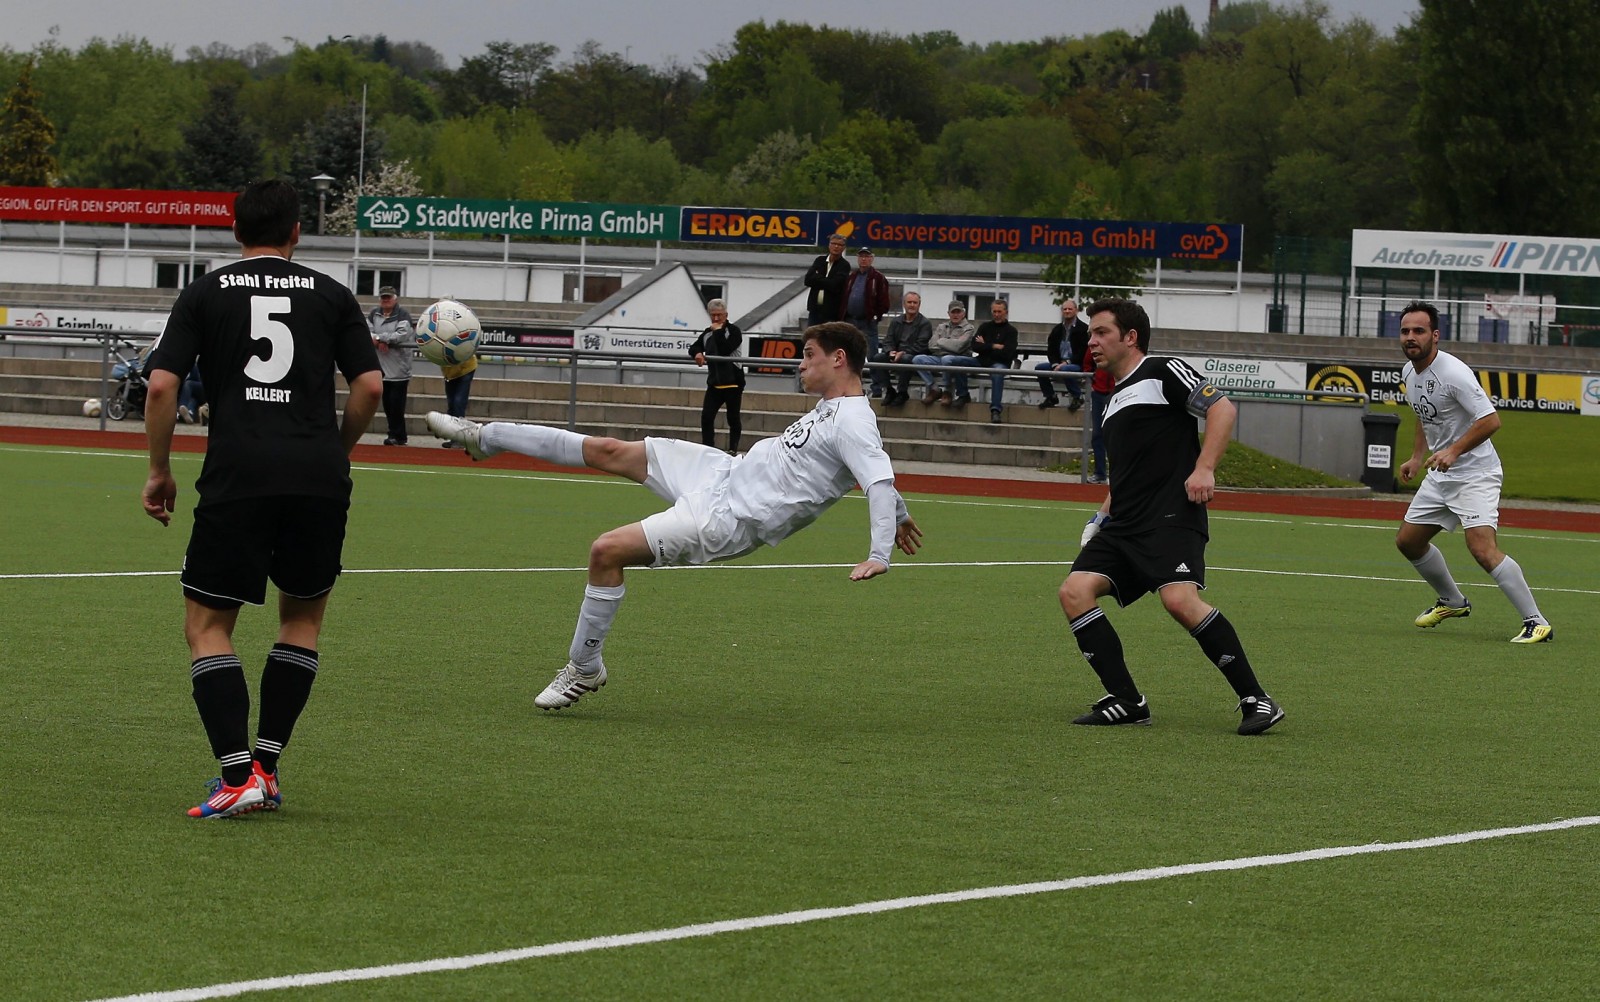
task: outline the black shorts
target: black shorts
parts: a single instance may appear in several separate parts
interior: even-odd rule
[[[1208,539],[1191,529],[1168,528],[1127,535],[1100,532],[1082,550],[1072,565],[1072,571],[1098,574],[1110,580],[1113,594],[1120,606],[1126,607],[1147,593],[1154,592],[1166,584],[1182,582],[1194,583],[1203,591],[1205,574],[1204,553]]]
[[[251,498],[197,507],[181,579],[185,596],[207,607],[221,610],[236,609],[243,604],[264,605],[268,578],[285,596],[311,600],[331,591],[340,571],[349,500],[310,496],[290,495]]]

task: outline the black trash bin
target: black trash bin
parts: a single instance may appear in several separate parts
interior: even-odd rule
[[[1395,457],[1395,442],[1400,419],[1397,415],[1381,413],[1366,413],[1362,418],[1365,446],[1365,461],[1361,481],[1375,492],[1384,493],[1396,493],[1397,483],[1394,473]]]

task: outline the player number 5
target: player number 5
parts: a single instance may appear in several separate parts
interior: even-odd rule
[[[284,323],[272,318],[274,314],[289,314],[292,301],[287,297],[252,296],[250,300],[251,308],[251,338],[269,342],[269,350],[266,359],[253,355],[244,367],[244,374],[256,383],[271,384],[280,381],[289,371],[294,357],[294,343],[291,331]]]

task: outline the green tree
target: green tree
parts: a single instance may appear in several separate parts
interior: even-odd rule
[[[309,179],[319,173],[333,177],[327,194],[328,203],[335,203],[348,192],[357,188],[356,181],[364,172],[379,170],[384,160],[385,138],[377,128],[364,128],[360,103],[352,102],[330,108],[320,119],[305,130],[293,153],[290,163],[290,175],[301,192],[302,202],[302,224],[313,229],[317,220],[318,196]]]
[[[506,41],[489,42],[483,54],[465,59],[458,70],[437,73],[442,105],[461,117],[471,117],[487,107],[509,108],[533,108],[538,84],[550,68],[558,49],[547,43],[514,44]]]
[[[606,135],[592,133],[580,140],[572,150],[573,195],[578,199],[594,201],[658,204],[667,202],[675,193],[682,179],[682,168],[670,144],[664,140],[651,141],[631,129],[620,129]]]
[[[414,197],[424,195],[420,181],[407,160],[394,160],[367,174],[361,193],[366,196]],[[325,231],[331,234],[354,235],[358,195],[354,187],[346,190],[328,210],[325,219]]]
[[[118,178],[145,175],[170,161],[183,142],[182,125],[193,120],[205,103],[205,88],[188,68],[177,64],[169,49],[155,47],[145,40],[124,37],[112,42],[94,38],[75,53],[55,46],[41,50],[37,77],[45,96],[44,109],[52,121],[72,124],[60,133],[57,150],[64,182],[76,185],[114,184]],[[171,187],[173,180],[169,175],[157,187]]]
[[[1084,165],[1077,138],[1070,121],[1017,116],[1005,118],[955,121],[945,128],[934,150],[934,179],[941,184],[971,189],[979,195],[987,213],[1024,214],[1047,211],[1066,203],[1071,198],[1073,174]]]
[[[1154,16],[1150,27],[1145,36],[1145,49],[1151,57],[1166,60],[1176,60],[1200,48],[1200,38],[1185,7],[1176,6],[1158,11]]]
[[[1600,85],[1590,64],[1600,47],[1600,8],[1585,0],[1547,0],[1537,3],[1504,4],[1472,0],[1423,0],[1415,28],[1418,83],[1412,153],[1418,198],[1415,222],[1432,229],[1534,234],[1592,234],[1600,223],[1600,179],[1593,167],[1600,158]]]
[[[179,180],[193,190],[236,191],[261,176],[262,156],[260,144],[253,126],[246,120],[237,105],[235,88],[224,85],[213,86],[208,105],[198,118],[183,131],[184,144],[177,153],[176,166]]]
[[[46,186],[52,184],[58,173],[58,165],[52,150],[56,135],[54,126],[41,109],[41,96],[32,79],[34,64],[30,58],[24,63],[18,80],[8,93],[0,113],[0,183],[24,186]]]
[[[1056,285],[1053,298],[1058,304],[1070,296],[1077,296],[1080,306],[1106,295],[1129,297],[1135,295],[1146,266],[1144,259],[1134,257],[1085,255],[1081,257],[1051,257],[1042,270],[1042,281]],[[1111,220],[1122,218],[1115,207],[1086,182],[1080,181],[1075,184],[1071,195],[1059,214],[1066,219]]]

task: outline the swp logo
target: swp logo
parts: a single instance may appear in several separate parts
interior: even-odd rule
[[[398,203],[393,204],[380,200],[368,207],[362,214],[367,228],[377,230],[387,229],[394,230],[403,229],[411,218],[411,211],[407,205]]]

